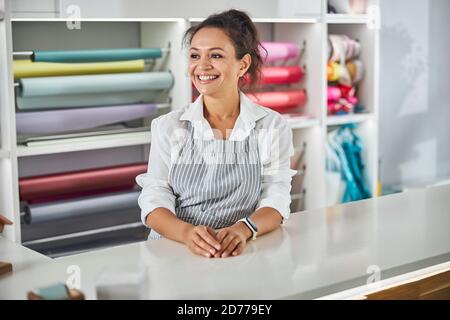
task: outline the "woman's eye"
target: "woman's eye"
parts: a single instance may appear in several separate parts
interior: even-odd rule
[[[212,57],[215,58],[220,58],[223,57],[219,54],[212,54]]]
[[[190,57],[192,59],[197,59],[198,57],[198,55],[196,54],[191,54]]]

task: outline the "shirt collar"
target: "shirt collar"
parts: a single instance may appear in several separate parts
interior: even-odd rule
[[[241,91],[240,92],[240,113],[235,125],[235,129],[230,137],[230,140],[240,140],[246,137],[255,126],[256,122],[267,115],[267,110],[256,104]],[[180,120],[186,120],[192,123],[195,131],[202,131],[202,136],[207,139],[213,139],[214,137],[209,124],[203,114],[203,95],[201,94],[194,102],[190,104],[183,114],[181,115]]]
[[[239,117],[246,126],[254,127],[256,122],[267,115],[267,111],[266,111],[260,106],[255,103],[249,98],[241,91],[239,92],[240,102],[240,110]],[[180,120],[185,120],[190,121],[194,123],[198,121],[203,122],[201,121],[206,120],[203,115],[203,95],[200,95],[194,102],[190,103],[188,107],[185,112],[181,115]]]

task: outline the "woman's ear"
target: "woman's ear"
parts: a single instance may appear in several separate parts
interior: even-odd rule
[[[251,60],[251,55],[247,53],[242,57],[240,61],[241,65],[240,70],[240,77],[242,77],[247,71],[251,65],[252,59]]]

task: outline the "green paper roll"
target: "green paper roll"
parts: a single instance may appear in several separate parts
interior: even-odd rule
[[[20,79],[21,88],[20,93],[20,97],[32,97],[55,96],[74,94],[86,94],[125,91],[158,90],[169,89],[173,84],[173,75],[169,72],[146,72],[144,73],[139,72],[135,73],[105,74],[50,77],[24,78]]]
[[[113,61],[117,61],[156,58],[162,58],[162,53],[161,48],[118,48],[114,49],[104,49],[82,50],[68,50],[46,51],[33,51],[32,60],[38,62],[90,62]]]
[[[154,90],[152,91],[140,91],[118,92],[95,94],[85,94],[81,95],[77,94],[73,95],[49,96],[43,97],[21,97],[17,95],[16,103],[19,110],[28,110],[51,109],[63,108],[82,107],[88,107],[108,105],[133,104],[136,103],[152,102],[162,92]]]

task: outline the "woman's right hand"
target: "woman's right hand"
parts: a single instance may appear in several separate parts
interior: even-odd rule
[[[204,256],[209,258],[214,256],[221,248],[221,246],[217,238],[214,230],[203,225],[195,226],[191,225],[185,233],[183,241],[193,253],[199,255]]]

